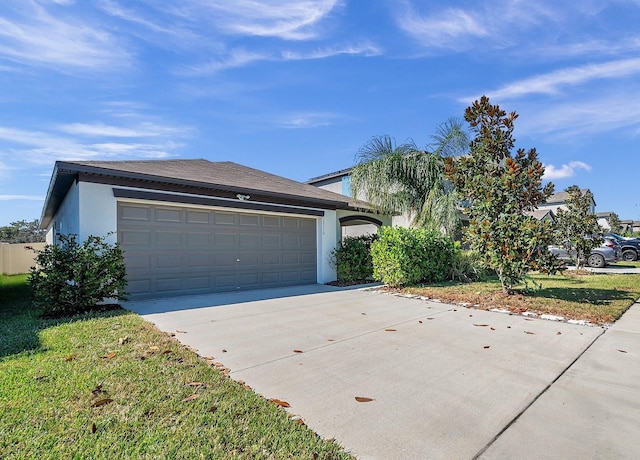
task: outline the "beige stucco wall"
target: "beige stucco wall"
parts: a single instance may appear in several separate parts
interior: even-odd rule
[[[0,244],[0,273],[10,275],[17,274],[28,273],[30,268],[35,265],[34,259],[36,254],[34,250],[41,250],[45,248],[45,243],[26,243],[22,244]]]

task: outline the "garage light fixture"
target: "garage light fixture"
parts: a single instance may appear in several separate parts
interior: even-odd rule
[[[237,194],[236,197],[241,201],[249,200],[250,199],[250,195]]]

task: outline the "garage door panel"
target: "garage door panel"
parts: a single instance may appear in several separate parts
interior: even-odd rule
[[[236,225],[236,220],[237,214],[228,212],[214,212],[214,224],[219,225]]]
[[[155,217],[156,222],[178,223],[182,223],[182,210],[178,208],[156,208]]]
[[[118,229],[119,241],[124,251],[129,283],[128,291],[136,298],[236,290],[312,283],[316,283],[316,238],[317,220],[310,218],[231,211],[210,210],[176,206],[118,203]]]
[[[128,231],[123,231],[119,232],[120,239],[120,243],[124,246],[132,246],[137,247],[144,246],[149,247],[151,243],[151,232],[147,230],[130,230]]]
[[[237,241],[238,235],[234,233],[214,233],[214,246],[222,248],[233,248],[237,246]]]
[[[135,221],[142,222],[150,220],[151,211],[151,207],[149,206],[120,205],[119,208],[119,220],[124,221]]]
[[[196,224],[209,224],[211,221],[211,213],[204,211],[194,211],[190,210],[186,212],[186,222]]]
[[[155,231],[156,240],[156,244],[160,246],[167,246],[171,247],[182,246],[182,239],[183,235],[182,232],[175,232],[159,231]]]

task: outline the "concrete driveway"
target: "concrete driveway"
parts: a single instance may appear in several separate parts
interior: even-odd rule
[[[342,289],[317,285],[259,291],[132,302],[125,305],[167,332],[173,331],[181,342],[229,367],[232,379],[243,380],[263,396],[290,402],[290,412],[301,416],[309,427],[325,438],[333,438],[360,459],[490,458],[636,458],[640,430],[640,312],[636,303],[622,332],[470,309],[357,289]],[[371,402],[357,402],[356,397],[372,398]]]

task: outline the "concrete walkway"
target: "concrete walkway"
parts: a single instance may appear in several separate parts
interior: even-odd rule
[[[637,458],[640,435],[640,305],[636,304],[611,330],[581,326],[484,311],[354,289],[346,290],[318,285],[271,290],[135,302],[125,305],[166,331],[184,331],[175,336],[203,356],[212,356],[230,369],[232,378],[243,380],[264,396],[290,402],[289,412],[300,415],[310,428],[326,438],[333,438],[360,459],[494,458]],[[356,397],[372,398],[371,402],[357,402]]]

